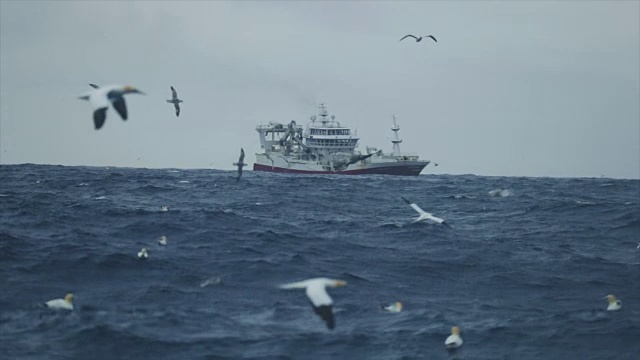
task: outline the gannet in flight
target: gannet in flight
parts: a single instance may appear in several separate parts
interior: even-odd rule
[[[458,348],[462,346],[463,342],[462,338],[459,336],[460,330],[458,326],[455,326],[451,328],[451,335],[447,337],[445,341],[445,345],[448,349],[452,350]]]
[[[173,86],[170,86],[172,93],[172,99],[168,100],[165,100],[169,103],[175,104],[174,105],[177,117],[178,117],[180,113],[180,108],[179,103],[183,102],[183,100],[178,99],[176,90],[175,90]]]
[[[79,99],[91,101],[90,102],[94,109],[93,118],[96,130],[100,129],[103,126],[106,119],[106,115],[109,104],[112,104],[114,108],[123,120],[127,120],[128,116],[126,105],[124,98],[124,94],[134,93],[145,94],[131,86],[110,85],[108,86],[96,88],[89,94],[79,97]]]
[[[162,235],[158,241],[158,243],[162,245],[166,245],[167,243],[167,237],[164,235]]]
[[[332,330],[335,326],[335,321],[332,308],[333,308],[333,302],[331,298],[327,293],[325,287],[341,287],[346,286],[346,282],[341,280],[337,280],[325,278],[315,278],[302,281],[285,284],[280,286],[281,289],[306,289],[306,294],[309,299],[310,300],[315,313],[326,322],[328,328]]]
[[[238,167],[237,168],[238,175],[236,180],[239,181],[241,176],[242,176],[243,166],[246,166],[247,164],[243,162],[245,155],[243,148],[241,148],[241,151],[240,156],[238,162],[234,162],[233,165]]]
[[[615,296],[610,294],[605,297],[605,299],[607,299],[609,304],[608,305],[607,310],[610,311],[615,311],[620,310],[622,306],[622,302],[615,297]]]
[[[427,35],[423,37],[417,37],[413,35],[409,34],[401,38],[400,41],[408,37],[411,37],[415,39],[417,43],[418,42],[419,42],[424,38],[431,38],[435,41],[433,42],[437,42],[436,38],[432,35]]]
[[[451,228],[443,219],[434,216],[430,213],[428,213],[422,210],[419,206],[403,197],[401,197],[405,202],[411,206],[414,210],[418,212],[419,216],[419,217],[414,220],[414,222],[417,222],[425,220],[431,220]]]
[[[144,259],[145,259],[149,256],[148,255],[146,248],[142,248],[140,252],[137,254],[139,258]]]
[[[403,304],[400,302],[398,301],[394,303],[389,305],[383,306],[382,305],[382,309],[388,312],[397,313],[401,312],[403,309]]]
[[[48,307],[54,309],[60,309],[73,310],[73,307],[72,300],[74,296],[72,293],[67,293],[64,299],[56,299],[48,301],[44,304]]]

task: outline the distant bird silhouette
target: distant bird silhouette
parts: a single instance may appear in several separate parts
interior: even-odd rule
[[[89,84],[92,88],[97,89],[100,87],[97,85],[89,83],[91,84]]]
[[[414,38],[417,41],[415,42],[419,42],[424,38],[431,38],[435,41],[433,42],[437,42],[436,38],[432,35],[427,35],[423,37],[417,37],[413,35],[409,34],[401,38],[400,41],[404,40],[405,38],[410,37]]]
[[[96,130],[101,128],[106,120],[106,113],[110,104],[111,104],[123,120],[127,120],[128,116],[126,105],[124,98],[124,94],[134,93],[145,94],[132,86],[112,85],[100,88],[95,85],[90,84],[94,89],[92,92],[86,95],[79,97],[79,99],[88,100],[94,108],[93,117],[94,123]]]
[[[178,117],[180,113],[180,108],[179,103],[183,102],[183,100],[178,99],[177,93],[173,86],[171,86],[172,95],[172,99],[170,100],[165,100],[169,103],[175,104],[174,105],[177,117]]]
[[[248,165],[242,161],[244,161],[245,154],[243,148],[241,148],[241,153],[238,162],[234,163],[233,164],[233,165],[238,167],[237,171],[238,173],[237,179],[235,180],[239,181],[241,176],[242,176],[243,166],[244,166]]]

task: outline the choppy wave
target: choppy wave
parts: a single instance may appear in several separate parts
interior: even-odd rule
[[[218,171],[21,165],[0,167],[0,274],[4,291],[0,292],[0,351],[10,359],[90,358],[341,359],[543,359],[633,359],[640,351],[640,276],[640,180],[520,178],[465,176],[288,176],[247,171],[239,183],[231,172]],[[303,291],[281,291],[279,284],[319,276],[345,279],[349,285],[329,291],[335,302],[336,330],[329,331],[309,306]],[[412,223],[417,214],[399,196],[409,197],[424,209],[446,220],[453,229],[430,223]],[[41,303],[69,292],[76,294],[74,312],[52,312]],[[466,345],[453,356],[442,345],[452,325],[459,325]],[[613,292],[624,304],[621,312],[606,312],[604,296]],[[379,306],[401,300],[405,309],[396,315],[383,312]],[[143,261],[135,255],[144,246],[150,257]],[[170,239],[166,245],[157,244],[161,234]]]

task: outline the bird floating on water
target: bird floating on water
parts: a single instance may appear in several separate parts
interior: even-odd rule
[[[458,348],[462,346],[463,342],[462,338],[459,336],[460,332],[459,326],[455,326],[451,328],[451,335],[446,338],[445,343],[444,343],[447,348],[448,349],[452,350]]]
[[[138,252],[138,258],[142,259],[146,259],[148,258],[148,254],[146,248],[142,248],[140,252]]]
[[[311,301],[314,312],[324,321],[329,329],[334,329],[335,325],[335,319],[333,313],[333,301],[326,291],[326,287],[342,287],[346,286],[346,282],[342,280],[338,280],[326,278],[313,278],[306,280],[292,283],[284,284],[279,287],[282,289],[306,289],[306,294],[310,301]]]
[[[73,300],[74,295],[71,293],[66,294],[66,295],[64,299],[54,299],[46,302],[45,305],[49,308],[56,309],[60,309],[73,310],[72,298]]]
[[[95,88],[91,93],[78,97],[82,100],[88,100],[94,108],[93,117],[95,128],[97,130],[103,126],[106,119],[106,114],[110,103],[124,121],[128,119],[128,114],[124,97],[125,94],[136,93],[145,95],[144,93],[131,86],[110,85],[108,86]],[[98,85],[92,85],[93,87]]]
[[[429,35],[417,37],[413,35],[409,34],[407,35],[406,35],[399,40],[400,41],[404,40],[405,38],[410,37],[414,38],[416,42],[420,42],[423,38],[431,38],[435,41],[433,42],[437,42],[436,38],[433,35]]]
[[[382,305],[382,309],[388,312],[394,313],[398,313],[402,311],[403,309],[403,304],[400,302],[398,301],[394,303],[389,305],[383,306]]]
[[[168,211],[169,211],[169,207],[168,205],[165,205],[161,206],[161,211],[165,212]]]
[[[442,219],[434,216],[430,213],[428,213],[421,209],[419,206],[403,197],[401,197],[404,201],[412,207],[419,215],[420,216],[413,221],[415,222],[413,223],[418,222],[425,220],[430,220],[446,226],[450,228],[452,228]]]
[[[178,99],[177,93],[173,86],[170,86],[172,93],[172,99],[166,101],[173,104],[175,108],[176,116],[178,117],[180,113],[180,108],[179,103],[183,102],[183,100]]]
[[[167,237],[164,235],[163,235],[159,238],[158,243],[162,245],[166,245],[167,243]]]
[[[622,302],[615,297],[615,296],[610,294],[604,298],[608,300],[608,304],[607,311],[615,311],[620,310],[622,306]]]
[[[233,165],[236,166],[237,166],[237,171],[238,175],[236,180],[239,181],[241,176],[242,176],[243,167],[247,165],[247,164],[242,161],[244,161],[245,153],[242,147],[241,150],[240,156],[238,162],[234,162]]]

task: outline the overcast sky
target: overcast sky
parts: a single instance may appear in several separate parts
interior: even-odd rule
[[[640,178],[640,1],[477,2],[473,1],[344,2],[313,1],[199,1],[195,2],[145,1],[1,1],[0,9],[0,164],[30,163],[76,165],[231,169],[243,146],[251,166],[260,147],[255,126],[273,121],[306,123],[322,101],[337,120],[358,130],[361,150],[371,145],[390,151],[392,113],[399,119],[402,152],[414,152],[439,164],[438,168],[429,165],[422,174],[434,173],[524,176]],[[103,129],[94,130],[91,105],[76,98],[89,90],[88,83],[134,85],[148,95],[126,95],[130,119],[124,123],[111,108]],[[178,119],[167,102],[172,84],[184,102]],[[438,42],[397,41],[407,33],[436,36]]]

